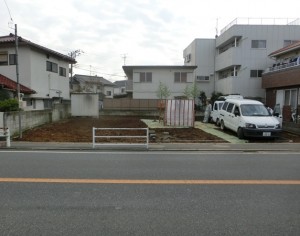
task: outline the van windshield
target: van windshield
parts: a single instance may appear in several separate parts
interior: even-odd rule
[[[264,105],[256,104],[244,104],[242,105],[241,106],[241,112],[243,116],[270,116],[269,112],[268,111]]]

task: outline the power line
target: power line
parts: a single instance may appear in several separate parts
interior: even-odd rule
[[[113,74],[105,73],[99,71],[88,69],[84,69],[76,66],[76,63],[74,67],[74,68],[85,71],[87,71],[99,74],[108,75],[108,76],[123,77],[124,79],[124,75]]]
[[[13,21],[10,10],[6,1],[7,0],[4,0],[4,2],[7,8],[10,18],[11,21],[13,22]]]

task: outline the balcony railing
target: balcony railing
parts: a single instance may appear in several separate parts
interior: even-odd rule
[[[289,68],[291,68],[295,67],[300,66],[300,57],[298,57],[297,60],[291,62],[285,63],[281,63],[273,64],[273,66],[268,68],[265,70],[264,74],[266,73],[275,72]]]

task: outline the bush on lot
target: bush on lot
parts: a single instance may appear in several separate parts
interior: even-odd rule
[[[19,109],[19,105],[18,100],[14,99],[5,99],[7,100],[0,101],[0,112],[15,111],[17,111]]]

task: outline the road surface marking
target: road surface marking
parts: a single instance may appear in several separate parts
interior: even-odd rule
[[[168,185],[177,185],[175,184],[182,185],[300,185],[300,180],[166,180],[134,179],[70,179],[48,178],[0,178],[0,183],[6,182],[11,183],[46,183],[79,184],[137,184]]]

